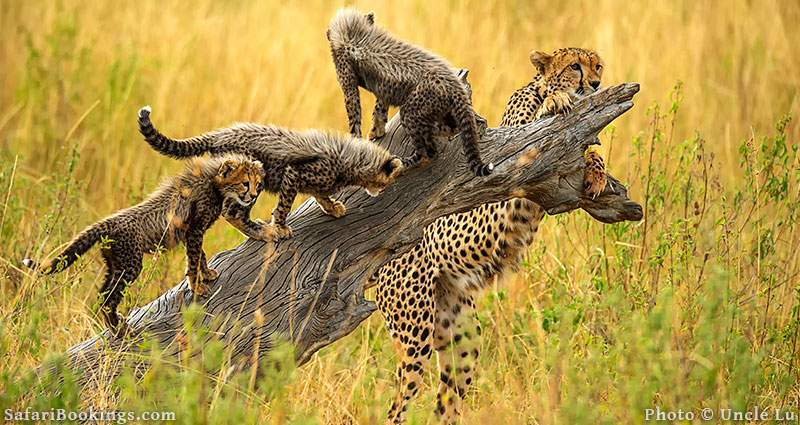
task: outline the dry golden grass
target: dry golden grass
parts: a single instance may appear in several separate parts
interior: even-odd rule
[[[784,115],[800,116],[800,34],[793,28],[800,18],[797,1],[661,2],[591,1],[354,2],[358,8],[375,11],[378,24],[449,59],[455,66],[469,68],[476,110],[497,124],[508,96],[533,76],[527,52],[573,46],[595,48],[605,60],[604,86],[633,80],[642,84],[634,109],[615,122],[600,148],[612,173],[631,184],[633,198],[648,202],[648,224],[603,226],[580,213],[547,220],[519,276],[490,292],[479,304],[486,332],[476,394],[470,397],[465,423],[640,423],[642,406],[797,406],[796,353],[798,258],[798,158],[759,150],[775,144],[774,123]],[[58,278],[36,279],[18,268],[22,256],[50,254],[84,226],[139,199],[182,164],[159,156],[143,143],[136,129],[136,110],[147,103],[168,134],[191,135],[237,121],[271,122],[287,126],[346,130],[346,115],[325,39],[325,25],[341,3],[257,1],[0,1],[0,298],[0,352],[5,358],[0,374],[13,377],[97,331],[91,312],[102,271],[94,253]],[[286,380],[274,402],[259,401],[264,394],[228,399],[217,394],[203,414],[213,417],[234,408],[274,422],[379,423],[393,392],[393,352],[378,314],[352,335],[330,347]],[[142,305],[179,280],[184,266],[180,252],[149,261],[126,306]],[[227,225],[214,227],[205,245],[210,254],[234,246],[242,237]],[[433,422],[435,374],[411,413],[417,423]],[[146,405],[141,395],[125,392],[120,407]],[[262,197],[256,213],[267,217],[275,198]],[[788,145],[797,141],[799,128],[793,120],[785,130]],[[773,196],[773,185],[786,177],[785,197]],[[367,94],[362,105],[370,111],[373,99]],[[740,156],[740,145],[749,140],[749,150]],[[192,424],[189,413],[178,419]]]

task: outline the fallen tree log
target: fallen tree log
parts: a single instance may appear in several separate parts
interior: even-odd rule
[[[303,364],[318,350],[350,333],[377,308],[363,296],[366,279],[382,265],[405,252],[421,239],[423,229],[437,218],[513,197],[526,197],[554,214],[581,208],[605,223],[642,219],[642,208],[628,198],[626,188],[610,175],[607,189],[593,200],[583,193],[584,151],[597,141],[597,132],[633,106],[632,98],[639,89],[638,84],[625,84],[603,90],[578,102],[570,114],[542,120],[519,128],[491,128],[484,130],[480,147],[485,160],[495,163],[495,173],[485,178],[475,178],[467,167],[458,142],[443,143],[438,157],[428,165],[408,172],[378,198],[371,198],[362,191],[350,189],[337,196],[349,208],[346,217],[336,219],[323,215],[312,197],[290,215],[288,222],[294,229],[295,238],[275,244],[249,240],[232,249],[215,255],[209,264],[220,273],[209,298],[198,300],[204,308],[204,325],[229,348],[232,363],[245,366],[254,358],[262,358],[280,336],[294,343],[297,363]],[[180,351],[181,309],[194,301],[185,279],[152,302],[131,312],[126,321],[135,335],[123,340],[114,338],[107,331],[69,349],[69,361],[81,382],[103,382],[118,373],[118,366],[109,366],[108,357],[136,351],[143,334],[158,342],[168,357]],[[406,155],[413,149],[395,115],[380,143],[399,155]]]

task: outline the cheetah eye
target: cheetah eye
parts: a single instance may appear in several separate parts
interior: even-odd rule
[[[597,64],[596,66],[596,70],[599,71],[603,69],[601,68],[603,68],[601,64]]]
[[[575,63],[571,65],[571,68],[576,71],[580,71],[580,64],[576,63]]]
[[[250,189],[249,188],[249,182],[243,182],[242,185],[242,187],[246,190]]]

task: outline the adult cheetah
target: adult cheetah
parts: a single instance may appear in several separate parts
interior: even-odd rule
[[[471,211],[440,218],[425,229],[422,241],[407,253],[382,267],[371,279],[371,284],[377,285],[377,302],[400,358],[397,393],[389,412],[389,423],[403,423],[408,403],[417,393],[423,381],[422,376],[433,350],[437,351],[440,374],[436,411],[444,423],[454,423],[461,412],[461,402],[472,382],[479,351],[480,326],[475,316],[473,297],[475,293],[489,285],[492,280],[514,272],[520,259],[532,241],[545,212],[536,204],[525,199],[512,200],[482,205]],[[511,97],[503,115],[501,126],[517,126],[529,123],[540,117],[568,111],[574,100],[599,89],[603,63],[598,54],[590,50],[571,48],[557,50],[553,55],[533,51],[529,57],[538,72],[533,81],[515,92]],[[598,155],[590,154],[587,158],[587,191],[598,194],[605,186],[606,180],[602,160]]]

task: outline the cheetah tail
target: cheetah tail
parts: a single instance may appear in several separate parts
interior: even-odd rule
[[[52,274],[62,271],[71,265],[82,255],[86,252],[99,241],[103,233],[104,228],[103,221],[88,227],[79,234],[71,241],[69,245],[58,257],[44,265],[40,265],[30,258],[23,259],[23,264],[32,269],[37,270],[43,274]]]
[[[153,125],[150,119],[151,110],[150,106],[145,106],[138,111],[138,120],[139,130],[147,142],[153,149],[162,154],[177,159],[199,156],[212,149],[216,137],[211,134],[205,134],[200,136],[187,139],[172,139],[159,132]]]
[[[484,164],[481,158],[478,146],[479,136],[475,119],[474,111],[467,103],[463,103],[456,112],[461,132],[460,136],[463,144],[463,149],[471,170],[473,171],[476,176],[482,177],[491,174],[494,168],[493,163]]]

